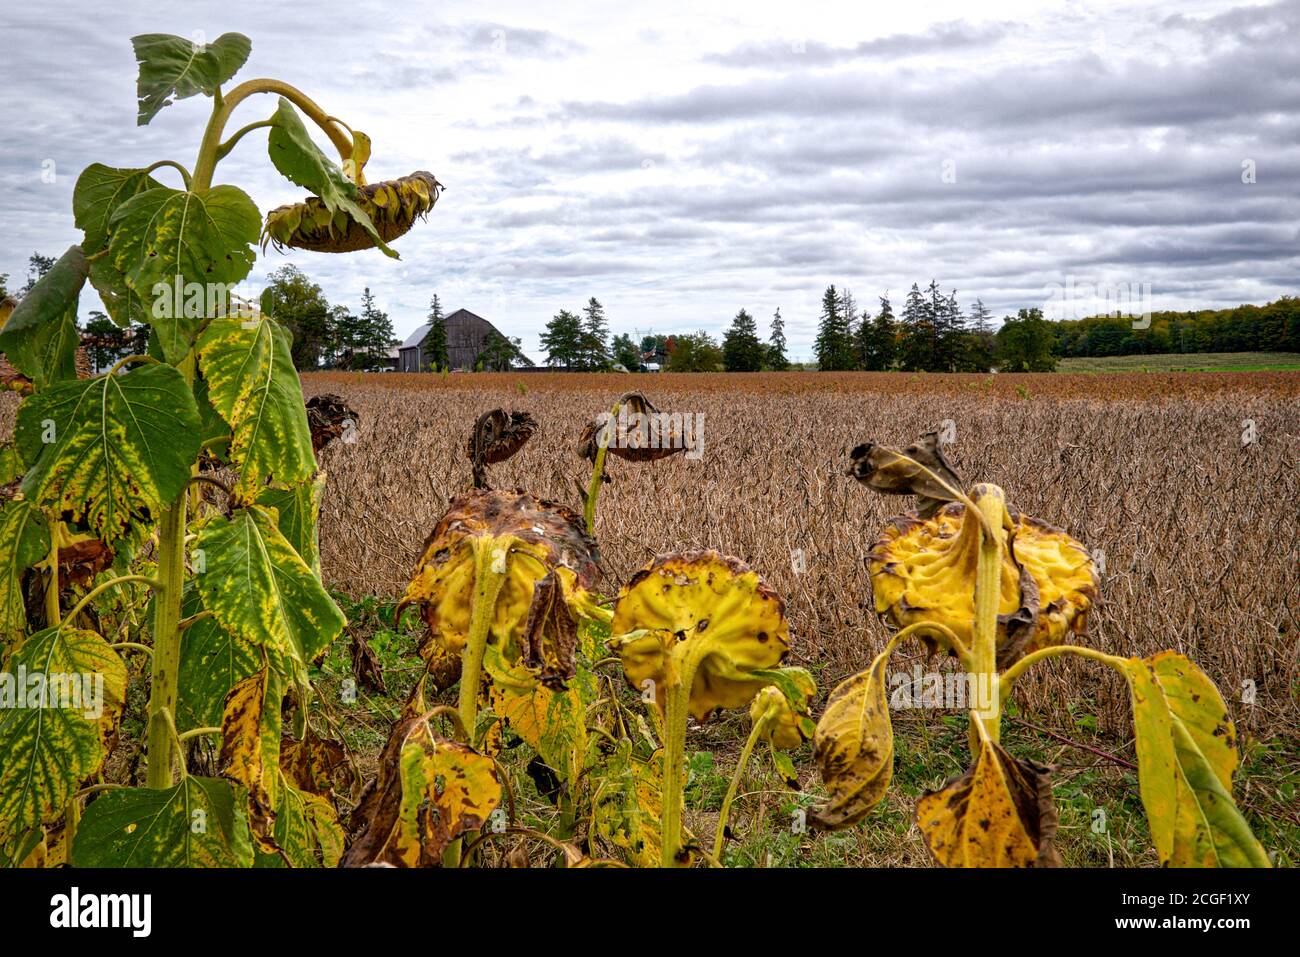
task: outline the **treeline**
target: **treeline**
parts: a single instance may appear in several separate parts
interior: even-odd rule
[[[1058,355],[1068,357],[1092,357],[1219,352],[1300,352],[1300,297],[1283,297],[1263,306],[1243,305],[1228,309],[1153,313],[1135,326],[1133,318],[1101,316],[1055,322],[1053,351]]]

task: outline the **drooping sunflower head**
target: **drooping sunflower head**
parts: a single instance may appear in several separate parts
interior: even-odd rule
[[[688,450],[683,419],[680,414],[661,413],[641,392],[628,392],[619,399],[617,414],[605,413],[585,426],[577,444],[578,454],[594,464],[599,449],[604,446],[609,454],[629,461],[642,462],[659,460]]]
[[[667,689],[687,680],[690,684],[689,712],[702,721],[714,710],[748,706],[761,685],[759,671],[778,668],[791,647],[783,600],[761,577],[740,560],[709,550],[661,555],[635,574],[620,591],[611,625],[610,647],[620,656],[628,684],[640,691],[652,690],[662,709]]]
[[[459,654],[467,642],[480,566],[503,576],[490,627],[489,642],[500,645],[507,656],[515,660],[537,651],[544,625],[553,631],[554,618],[533,616],[534,628],[524,637],[536,596],[547,603],[566,597],[576,604],[595,579],[598,559],[595,543],[586,533],[578,516],[565,506],[538,498],[521,490],[497,491],[474,489],[454,500],[429,537],[398,610],[415,605],[429,628],[429,636],[420,652],[430,660],[442,654]],[[567,571],[558,581],[539,589],[539,585],[556,571]]]
[[[473,470],[473,483],[475,488],[487,488],[487,482],[485,466],[506,461],[519,451],[537,430],[537,423],[529,413],[520,411],[508,412],[498,408],[485,413],[478,418],[466,442],[466,455],[470,459]]]
[[[895,518],[886,526],[868,558],[876,611],[898,628],[926,621],[948,626],[968,646],[972,640],[975,586],[981,524],[963,502],[950,502],[925,519],[912,512]],[[1028,652],[1063,642],[1069,632],[1083,633],[1089,610],[1099,591],[1092,558],[1084,546],[1061,529],[1008,508],[1004,526],[995,530],[1003,543],[997,635],[997,666],[1003,669]],[[971,493],[976,501],[992,487],[976,486]]]
[[[263,249],[269,243],[280,249],[287,247],[319,252],[346,253],[375,247],[374,237],[342,206],[332,209],[318,196],[309,196],[303,201],[278,207],[267,214],[262,237]],[[367,184],[356,187],[356,203],[369,217],[382,242],[388,243],[400,237],[410,230],[417,220],[426,217],[438,199],[442,186],[431,173],[419,171],[395,180]]]

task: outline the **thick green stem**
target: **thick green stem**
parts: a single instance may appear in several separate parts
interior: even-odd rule
[[[154,601],[151,691],[148,707],[147,754],[147,787],[162,789],[172,787],[176,736],[171,726],[170,715],[176,712],[181,636],[180,621],[185,569],[184,537],[186,528],[187,498],[183,491],[163,515],[160,530],[158,557],[158,579]]]
[[[472,745],[477,715],[479,690],[484,654],[499,595],[505,578],[508,547],[491,539],[476,539],[473,546],[475,550],[475,585],[468,636],[462,660],[462,671],[458,701],[458,710],[462,724],[470,736]]]
[[[477,538],[473,542],[475,557],[475,581],[468,636],[463,654],[457,713],[468,743],[473,747],[484,654],[499,595],[505,580],[509,546],[490,538]],[[443,867],[460,867],[463,842],[458,839],[449,845],[443,855]]]
[[[61,624],[61,612],[59,596],[59,534],[62,526],[59,522],[55,527],[51,536],[51,547],[47,560],[49,568],[49,577],[46,584],[44,599],[45,616],[46,620],[45,624],[47,628],[53,628]]]
[[[612,441],[612,430],[617,427],[615,421],[622,404],[620,401],[614,405],[611,411],[611,422],[608,429],[599,430],[596,437],[597,447],[593,469],[584,506],[584,522],[587,533],[593,536],[597,501],[604,478],[605,466],[609,441]],[[605,441],[601,442],[601,435],[605,436]]]
[[[759,720],[754,722],[750,733],[740,754],[720,811],[713,847],[713,856],[716,860],[721,861],[726,828],[732,804],[738,790],[740,782],[753,750],[769,722],[769,716],[765,714]]]
[[[976,504],[984,520],[981,526],[974,601],[974,618],[972,658],[979,689],[989,691],[989,700],[980,703],[985,706],[972,714],[972,720],[981,722],[990,740],[997,743],[1000,731],[1000,695],[998,690],[997,657],[997,621],[1001,592],[1002,558],[1002,541],[998,531],[1002,526],[1005,507],[1003,494],[996,486],[985,486],[977,498]],[[976,746],[972,735],[972,748]]]
[[[1003,701],[1009,696],[1015,681],[1026,671],[1036,663],[1047,658],[1068,655],[1074,655],[1098,661],[1126,674],[1126,659],[1110,655],[1091,648],[1069,645],[1058,645],[1040,649],[1022,658],[1000,676],[1000,696]]]
[[[675,867],[679,865],[678,856],[682,846],[682,819],[685,781],[684,774],[685,739],[691,688],[698,662],[695,656],[687,655],[680,665],[679,680],[665,690],[664,746],[662,790],[663,814],[661,825],[661,867]]]
[[[294,104],[328,136],[345,163],[352,155],[352,142],[343,130],[312,100],[296,88],[279,80],[259,78],[244,82],[219,98],[214,99],[213,110],[201,144],[190,187],[194,191],[201,192],[210,189],[215,168],[222,155],[222,135],[233,112],[244,99],[259,93],[273,93],[284,97]],[[365,182],[358,173],[358,186]],[[236,136],[247,131],[247,127]]]

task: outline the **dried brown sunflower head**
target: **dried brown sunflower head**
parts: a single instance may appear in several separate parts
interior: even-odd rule
[[[263,231],[263,249],[270,242],[278,249],[286,247],[321,252],[343,253],[372,248],[375,244],[373,237],[358,221],[341,207],[332,211],[320,197],[309,196],[302,202],[280,206],[268,213]],[[419,171],[398,179],[357,186],[356,204],[369,216],[383,243],[391,242],[408,232],[417,220],[426,216],[437,201],[442,186],[431,173]]]
[[[354,428],[358,421],[358,415],[341,396],[329,393],[314,396],[306,401],[307,417],[312,440],[313,452],[317,454],[332,441],[343,436],[349,421]]]
[[[485,465],[503,462],[509,459],[530,439],[537,429],[537,423],[528,412],[507,412],[501,409],[494,409],[479,416],[466,442],[466,454],[474,468],[474,488],[487,488]]]
[[[640,392],[628,392],[619,399],[617,415],[606,414],[586,425],[577,444],[578,454],[594,464],[600,446],[605,445],[609,454],[626,460],[639,462],[654,461],[687,451],[688,446],[685,438],[681,416],[662,413]]]

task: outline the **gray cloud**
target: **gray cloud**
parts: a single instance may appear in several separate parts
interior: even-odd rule
[[[1197,14],[1155,15],[1139,3],[1100,14],[1045,5],[1019,23],[927,22],[920,12],[894,11],[880,29],[846,19],[800,16],[804,52],[793,49],[788,11],[753,7],[743,26],[708,8],[666,0],[661,14],[635,26],[591,19],[562,6],[539,15],[519,0],[502,0],[489,21],[467,1],[451,0],[441,19],[399,16],[378,0],[322,1],[311,23],[253,0],[233,0],[167,19],[141,0],[106,11],[76,0],[54,11],[0,13],[7,54],[0,64],[0,219],[7,238],[0,266],[20,286],[30,250],[57,254],[79,238],[69,215],[72,184],[86,163],[144,166],[166,155],[190,163],[208,112],[199,98],[169,106],[149,127],[137,128],[130,34],[147,31],[242,30],[255,42],[244,76],[281,75],[375,138],[374,178],[429,168],[450,186],[427,222],[397,243],[400,263],[379,255],[267,257],[252,279],[292,260],[323,285],[331,300],[350,303],[370,284],[402,335],[422,320],[431,293],[487,316],[533,351],[547,317],[597,295],[616,330],[722,329],[743,304],[761,323],[780,305],[796,356],[809,354],[821,289],[829,282],[851,286],[862,308],[934,277],[968,303],[978,295],[998,316],[1043,301],[1046,286],[1066,280],[1151,282],[1158,307],[1209,307],[1298,293],[1300,198],[1300,1],[1254,7],[1212,2]],[[271,170],[255,133],[220,165],[220,178],[243,185],[263,210],[303,194]],[[271,112],[268,98],[241,111],[241,123]],[[59,171],[53,182],[41,181],[46,159]],[[1255,165],[1255,183],[1241,181],[1247,159]]]

